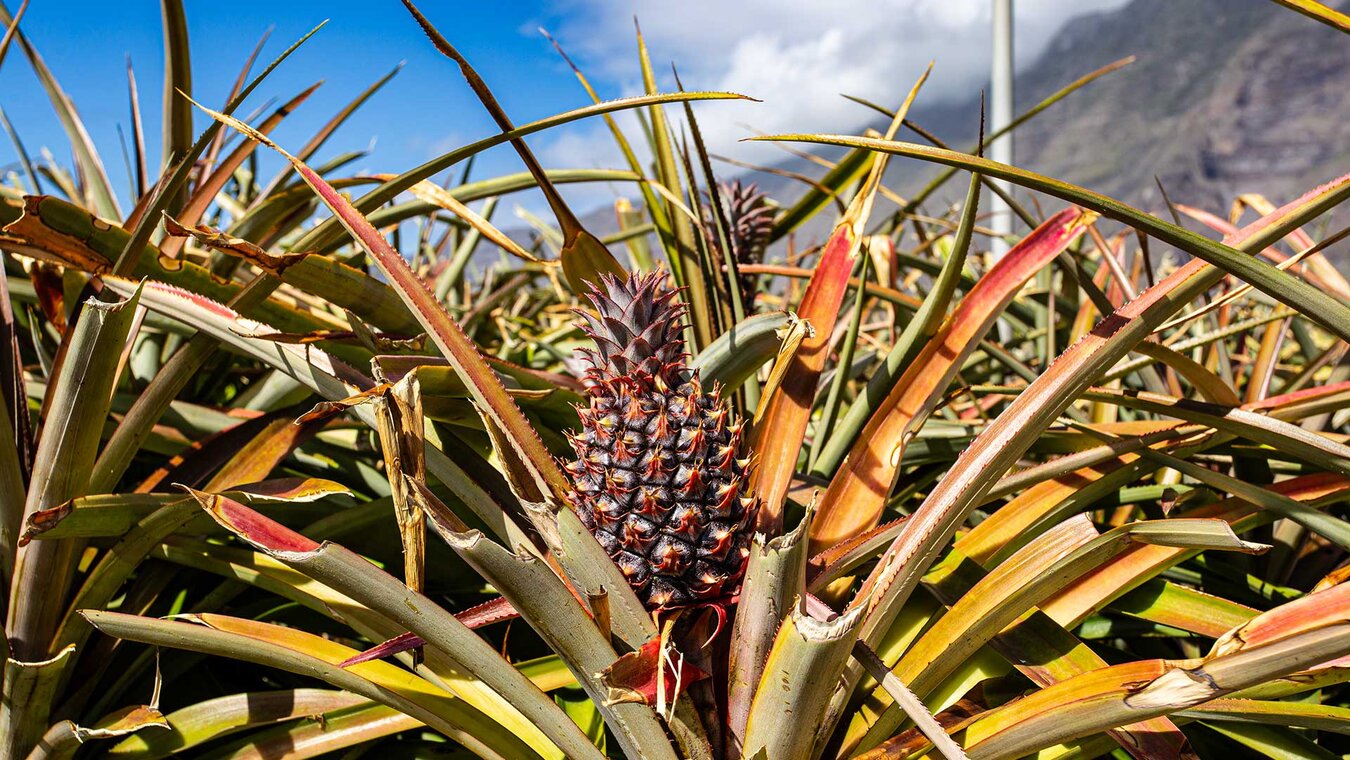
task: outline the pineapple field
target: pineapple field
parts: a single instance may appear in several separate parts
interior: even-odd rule
[[[356,172],[359,150],[321,160],[321,148],[393,75],[357,92],[306,141],[273,136],[315,89],[277,93],[268,76],[295,62],[322,23],[259,68],[259,42],[223,104],[193,100],[185,2],[162,0],[165,70],[164,161],[152,168],[132,78],[128,208],[72,100],[24,27],[28,2],[0,10],[0,84],[31,68],[63,129],[70,163],[34,153],[0,111],[16,160],[0,171],[0,560],[5,658],[0,680],[0,760],[231,758],[640,760],[1340,758],[1350,753],[1350,282],[1330,254],[1344,252],[1350,164],[1341,162],[1301,195],[1269,198],[1256,186],[1217,209],[1176,198],[1148,209],[986,156],[988,145],[1132,64],[1128,59],[1088,71],[969,145],[949,145],[909,118],[933,67],[882,104],[855,98],[888,124],[856,134],[750,134],[809,159],[814,174],[781,171],[791,192],[765,192],[703,140],[702,109],[756,95],[665,87],[639,30],[632,74],[644,93],[607,100],[555,42],[587,105],[517,125],[490,86],[494,65],[461,54],[463,30],[445,4],[369,4],[416,30],[450,82],[471,92],[496,129],[415,167]],[[601,124],[624,160],[619,168],[556,168],[529,147],[547,130]],[[599,235],[568,196],[581,185],[621,186],[613,230]],[[1276,0],[1301,22],[1350,32],[1350,16],[1311,0]],[[521,190],[541,194],[549,214],[515,230],[499,214]],[[522,170],[486,177],[474,161],[494,148]],[[990,228],[990,205],[1011,210],[1012,233]]]

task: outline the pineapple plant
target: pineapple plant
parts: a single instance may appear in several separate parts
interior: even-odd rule
[[[744,572],[756,502],[746,494],[747,460],[740,457],[743,426],[732,420],[719,388],[704,389],[697,372],[689,368],[682,335],[685,305],[675,299],[678,292],[665,286],[666,274],[659,270],[622,279],[608,274],[587,295],[596,313],[579,310],[595,349],[580,349],[589,404],[579,411],[580,433],[569,436],[577,458],[565,467],[573,485],[567,499],[648,608],[657,609],[718,600],[729,591]]]

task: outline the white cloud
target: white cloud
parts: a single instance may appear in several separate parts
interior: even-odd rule
[[[698,106],[698,118],[710,151],[752,161],[771,161],[778,155],[772,147],[737,142],[757,130],[768,132],[853,132],[874,119],[873,113],[838,96],[843,92],[894,107],[930,60],[937,64],[920,98],[929,103],[968,97],[984,85],[988,75],[990,0],[620,0],[553,0],[550,16],[542,20],[593,78],[618,84],[601,93],[609,97],[640,92],[632,22],[637,15],[663,87],[673,87],[668,62],[675,61],[686,89],[729,90],[759,98],[762,103],[711,103]],[[1017,58],[1021,64],[1034,58],[1069,17],[1121,6],[1128,0],[1016,0]],[[596,122],[540,145],[554,165],[621,165],[608,131]]]

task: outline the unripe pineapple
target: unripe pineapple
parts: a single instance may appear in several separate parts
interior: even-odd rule
[[[756,502],[745,494],[747,460],[739,458],[742,426],[731,421],[718,389],[705,391],[696,372],[689,368],[681,334],[685,306],[675,301],[676,292],[665,287],[665,274],[658,272],[620,279],[606,274],[588,296],[597,313],[581,312],[584,332],[595,341],[596,350],[580,349],[590,406],[579,410],[582,431],[570,438],[578,459],[565,467],[574,486],[569,501],[650,610],[716,600],[734,591],[745,565]]]
[[[759,191],[755,184],[744,185],[737,179],[730,182],[719,183],[719,196],[722,202],[723,210],[730,232],[729,244],[732,256],[739,265],[761,264],[773,229],[774,210],[765,194]],[[756,298],[758,276],[743,273],[738,280],[743,302],[749,306]],[[706,211],[705,228],[710,231],[709,244],[717,248],[716,223]]]

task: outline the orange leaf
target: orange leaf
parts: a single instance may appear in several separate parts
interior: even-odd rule
[[[898,470],[903,450],[910,436],[934,409],[964,361],[1026,281],[1081,235],[1096,214],[1072,207],[1056,214],[1028,235],[979,281],[896,383],[892,391],[872,417],[824,495],[811,529],[813,553],[876,526]]]

